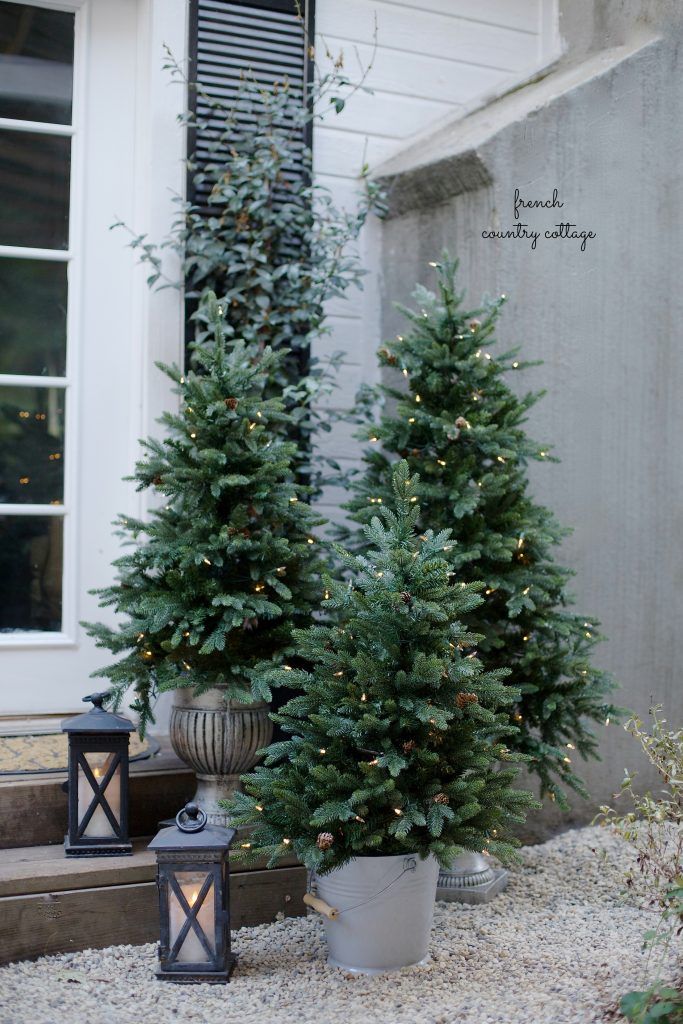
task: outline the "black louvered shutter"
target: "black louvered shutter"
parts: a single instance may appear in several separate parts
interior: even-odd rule
[[[203,92],[229,106],[238,93],[241,75],[248,70],[256,82],[266,87],[288,78],[292,97],[305,103],[305,85],[311,69],[305,40],[313,38],[313,0],[300,4],[305,13],[305,28],[298,16],[295,0],[246,0],[242,3],[231,0],[192,0],[190,27],[190,58],[194,62],[191,74]],[[195,99],[198,118],[208,122],[192,140],[197,170],[209,159],[207,146],[212,134],[209,111],[200,94]],[[303,179],[307,172],[303,159],[304,145],[310,145],[310,139],[302,140],[300,157],[286,175],[290,179]],[[205,198],[200,190],[194,189],[190,198],[201,207]]]

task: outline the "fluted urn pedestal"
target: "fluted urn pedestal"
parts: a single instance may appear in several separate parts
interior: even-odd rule
[[[226,699],[224,690],[220,688],[211,689],[197,697],[190,688],[175,691],[170,727],[170,740],[176,754],[196,772],[198,784],[193,800],[206,813],[210,824],[229,825],[228,815],[219,803],[240,789],[240,776],[250,771],[259,760],[258,751],[270,743],[274,727],[269,717],[269,705],[263,702],[248,704]]]
[[[454,901],[472,904],[487,903],[507,886],[508,872],[500,868],[494,868],[487,858],[476,852],[470,851],[462,854],[454,860],[451,868],[440,870],[438,881],[436,899],[441,900]]]

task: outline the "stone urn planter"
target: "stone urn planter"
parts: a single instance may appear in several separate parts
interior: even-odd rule
[[[214,688],[196,697],[191,687],[175,691],[170,724],[170,740],[176,754],[196,772],[198,784],[193,800],[204,810],[211,824],[229,825],[228,816],[219,803],[241,788],[239,780],[241,775],[250,771],[259,760],[258,751],[270,743],[274,727],[269,717],[269,705],[264,702],[245,704],[226,699],[223,688]]]
[[[433,855],[423,859],[416,854],[385,856],[361,856],[321,876],[313,875],[314,896],[305,898],[305,902],[323,915],[328,949],[328,963],[350,972],[373,975],[394,971],[423,962],[427,956],[434,912],[435,892],[439,867]]]

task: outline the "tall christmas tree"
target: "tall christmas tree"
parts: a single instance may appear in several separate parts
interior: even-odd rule
[[[417,477],[410,478],[407,464],[401,461],[393,474],[394,498],[366,528],[367,552],[359,557],[341,553],[349,574],[344,582],[327,581],[327,606],[339,616],[336,625],[316,625],[294,634],[297,646],[312,668],[281,673],[294,678],[301,691],[273,717],[291,737],[268,748],[265,764],[244,778],[246,793],[236,793],[230,807],[232,822],[256,824],[241,852],[243,856],[268,855],[272,862],[293,850],[307,866],[324,873],[355,856],[433,852],[443,864],[463,848],[510,854],[509,824],[523,820],[523,810],[532,802],[530,794],[510,788],[517,770],[501,738],[511,729],[507,707],[519,694],[502,683],[505,670],[483,671],[479,660],[461,651],[476,641],[458,619],[479,605],[478,584],[452,585],[450,567],[444,556],[449,531],[416,535],[414,526],[423,516],[417,503]]]
[[[134,546],[115,562],[118,573],[115,583],[99,592],[101,606],[112,606],[120,616],[119,625],[84,624],[99,645],[122,658],[96,674],[112,679],[115,703],[120,703],[128,687],[134,687],[142,732],[153,717],[153,702],[160,691],[191,685],[197,693],[225,684],[227,698],[268,700],[273,669],[293,655],[292,630],[309,622],[312,610],[320,604],[320,564],[313,529],[322,522],[305,502],[306,490],[295,482],[293,463],[297,446],[283,439],[283,428],[292,415],[284,410],[282,399],[267,396],[268,385],[288,352],[226,340],[223,311],[213,295],[204,307],[211,335],[193,346],[191,368],[185,376],[177,367],[161,367],[174,380],[181,402],[179,412],[163,415],[164,439],[143,441],[145,453],[134,472],[138,490],[153,489],[163,500],[145,521],[120,517],[120,534]]]
[[[540,779],[541,791],[566,808],[566,786],[585,795],[585,789],[573,766],[575,753],[585,758],[597,755],[597,741],[589,722],[605,723],[615,711],[606,697],[614,684],[608,675],[591,664],[593,649],[600,638],[596,619],[571,614],[567,584],[572,572],[555,563],[556,548],[566,534],[550,511],[533,500],[527,479],[527,463],[555,461],[548,447],[530,440],[523,428],[527,412],[542,395],[529,392],[520,399],[507,381],[530,364],[520,361],[517,349],[496,356],[492,350],[495,327],[505,296],[474,311],[466,311],[454,283],[456,264],[446,258],[438,265],[438,296],[421,287],[415,291],[418,311],[403,310],[410,323],[410,331],[378,351],[382,365],[403,372],[403,386],[384,385],[360,401],[366,415],[378,397],[386,401],[382,415],[361,433],[372,445],[364,454],[365,471],[353,484],[353,498],[346,507],[357,522],[366,523],[391,494],[392,460],[399,455],[422,474],[420,525],[452,529],[452,560],[459,579],[485,582],[484,603],[466,612],[467,628],[484,636],[477,649],[486,669],[511,668],[510,682],[522,692],[512,714],[519,731],[512,743],[530,759],[529,767]],[[356,547],[364,541],[360,531],[353,540]]]

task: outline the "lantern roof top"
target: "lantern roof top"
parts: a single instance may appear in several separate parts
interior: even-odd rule
[[[125,717],[105,710],[102,705],[108,694],[104,693],[95,693],[83,698],[83,702],[91,702],[94,706],[86,712],[62,721],[61,728],[63,732],[116,733],[131,732],[135,730],[133,723]]]
[[[228,850],[236,834],[236,829],[207,824],[207,815],[195,804],[189,803],[178,814],[174,825],[161,829],[151,842],[148,848],[157,851],[186,850]]]

